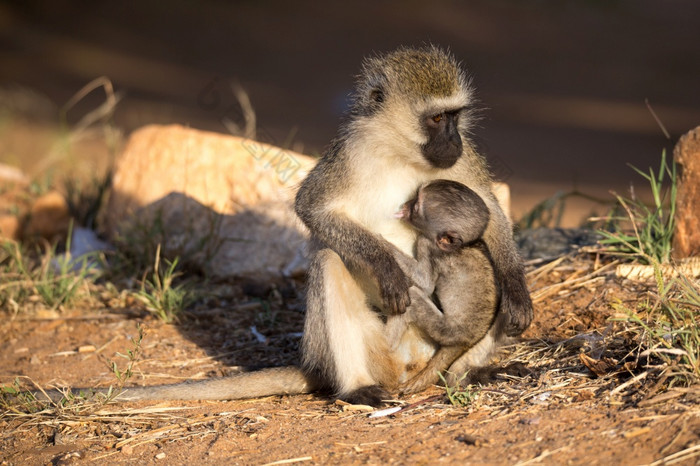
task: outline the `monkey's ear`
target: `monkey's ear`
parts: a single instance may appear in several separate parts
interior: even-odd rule
[[[371,90],[370,94],[370,98],[373,102],[378,103],[382,103],[384,100],[384,90],[378,87]]]
[[[448,231],[438,234],[436,243],[439,249],[445,252],[450,253],[454,252],[458,250],[462,247],[463,242],[456,233]]]

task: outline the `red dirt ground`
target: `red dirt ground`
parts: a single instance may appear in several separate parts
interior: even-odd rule
[[[544,288],[576,275],[593,272],[593,260],[566,260],[536,280],[536,271],[529,274],[536,303],[536,320],[520,342],[505,353],[504,362],[521,361],[532,371],[525,378],[510,377],[483,388],[472,405],[458,408],[447,403],[443,389],[437,387],[400,401],[408,408],[392,416],[370,418],[368,414],[313,395],[278,397],[231,402],[141,403],[84,407],[82,411],[23,415],[6,412],[0,419],[0,464],[68,464],[72,463],[147,464],[261,464],[284,461],[317,464],[438,464],[648,464],[681,452],[682,464],[694,464],[700,443],[699,392],[695,389],[658,390],[651,379],[635,383],[619,365],[597,378],[582,363],[580,354],[619,362],[629,347],[628,336],[620,325],[607,320],[615,313],[609,304],[616,299],[633,307],[645,299],[647,286],[616,278],[609,268],[580,287]],[[141,355],[129,384],[154,384],[226,374],[239,365],[293,364],[302,318],[297,297],[269,299],[263,307],[245,305],[252,300],[235,287],[212,288],[212,297],[189,314],[182,325],[167,325],[124,307],[129,302],[97,302],[89,309],[65,310],[57,315],[23,313],[5,318],[0,326],[0,339],[5,349],[0,356],[0,383],[9,385],[16,375],[29,377],[38,385],[107,386],[116,382],[102,358],[124,363],[116,354],[130,350],[138,322],[146,328]],[[261,344],[249,330],[252,325],[269,340]]]

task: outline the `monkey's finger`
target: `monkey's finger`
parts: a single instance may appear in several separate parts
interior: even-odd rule
[[[385,297],[384,301],[385,307],[387,312],[393,315],[401,314],[405,313],[407,309],[411,302],[411,300],[407,289],[405,292],[396,292],[392,293]]]
[[[409,288],[409,284],[405,277],[400,277],[404,280],[399,280],[393,283],[386,282],[382,288],[382,296],[385,312],[392,315],[404,313],[410,304]]]
[[[395,297],[390,298],[388,305],[393,315],[400,315],[405,313],[407,308],[410,303],[410,300],[407,301],[397,296],[393,296]]]

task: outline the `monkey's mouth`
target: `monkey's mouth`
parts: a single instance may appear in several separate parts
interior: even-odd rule
[[[461,143],[459,147],[453,146],[444,147],[440,150],[437,151],[427,145],[423,149],[423,153],[426,160],[435,168],[444,169],[451,168],[458,160],[462,153]]]
[[[450,137],[444,134],[444,137],[435,137],[429,140],[422,148],[423,156],[433,167],[443,169],[452,167],[457,161],[462,154],[463,148],[461,138],[457,137]]]
[[[407,204],[403,204],[393,215],[393,217],[398,219],[407,220],[409,217],[410,212],[408,207]]]
[[[451,157],[442,157],[436,160],[435,159],[431,160],[432,165],[437,168],[444,169],[451,168],[457,161],[461,154],[461,150],[459,153]]]

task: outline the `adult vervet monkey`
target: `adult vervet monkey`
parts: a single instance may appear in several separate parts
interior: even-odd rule
[[[443,179],[458,181],[475,191],[489,208],[490,219],[483,238],[492,256],[496,280],[501,286],[499,315],[503,315],[505,334],[518,335],[527,328],[534,316],[521,262],[512,237],[511,223],[500,208],[491,190],[492,181],[484,159],[475,152],[468,137],[472,93],[465,75],[451,55],[436,47],[422,48],[402,48],[386,55],[367,59],[357,83],[350,112],[330,147],[302,184],[296,198],[295,210],[309,229],[316,248],[309,273],[305,330],[302,346],[302,368],[315,386],[330,390],[347,401],[377,405],[387,396],[386,391],[412,375],[415,367],[425,365],[438,346],[416,332],[407,331],[398,349],[392,352],[385,337],[383,319],[376,309],[388,315],[404,312],[410,301],[408,289],[412,283],[401,270],[388,243],[413,256],[416,232],[393,216],[399,207],[412,197],[420,185],[430,180]],[[479,342],[480,353],[489,354]]]

